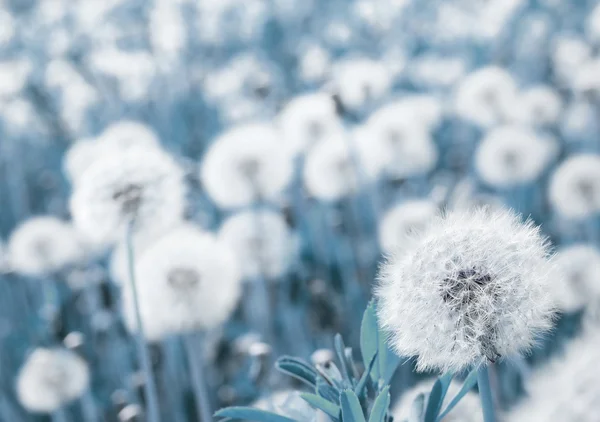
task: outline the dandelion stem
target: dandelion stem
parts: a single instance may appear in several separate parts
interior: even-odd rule
[[[98,420],[96,408],[93,396],[90,390],[82,396],[81,401],[81,406],[84,417],[85,422],[97,422]]]
[[[496,418],[494,409],[493,398],[489,377],[488,366],[482,365],[478,370],[477,377],[479,393],[481,403],[484,417],[484,422],[496,422]]]
[[[51,418],[52,422],[68,422],[68,419],[66,413],[63,408],[59,408],[53,413]]]
[[[144,340],[144,335],[135,278],[133,249],[132,240],[132,225],[130,222],[127,227],[126,238],[130,288],[133,296],[137,331],[135,335],[138,355],[145,376],[144,391],[146,397],[147,417],[148,422],[159,422],[159,414],[156,385],[152,371],[150,356]]]
[[[210,422],[212,418],[212,414],[209,397],[206,388],[205,376],[203,368],[204,362],[204,358],[201,345],[197,334],[188,334],[183,336],[183,340],[188,362],[190,368],[192,380],[192,385],[194,392],[197,415],[201,422]]]

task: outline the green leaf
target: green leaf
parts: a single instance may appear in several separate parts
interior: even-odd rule
[[[345,351],[345,347],[342,336],[339,333],[334,336],[334,345],[337,356],[341,366],[341,373],[344,380],[348,385],[352,385],[352,380],[348,368],[346,360]]]
[[[340,407],[336,405],[317,395],[309,393],[301,393],[300,395],[308,404],[317,409],[321,410],[333,418],[338,420],[340,416]]]
[[[226,418],[236,420],[242,420],[260,422],[296,422],[295,420],[290,418],[254,408],[248,407],[230,407],[219,410],[215,413],[214,417]]]
[[[366,367],[364,372],[360,379],[355,388],[355,394],[360,397],[362,397],[365,388],[371,372],[372,368],[373,368],[377,358],[377,352],[376,352],[371,359],[368,366]]]
[[[379,345],[379,330],[375,310],[375,305],[373,300],[371,300],[368,305],[363,315],[361,326],[360,341],[362,358],[365,368],[368,368],[373,357],[377,354]],[[379,369],[376,364],[370,372],[373,381],[376,382],[379,378]]]
[[[469,373],[463,384],[461,389],[448,405],[444,411],[438,417],[437,421],[441,421],[459,402],[475,385],[477,382],[477,370],[475,369]]]
[[[318,375],[315,369],[309,364],[298,358],[287,356],[282,356],[277,361],[275,365],[278,370],[299,380],[314,388],[316,387],[316,382]]]
[[[385,422],[386,413],[387,413],[390,403],[389,386],[386,386],[379,394],[375,400],[373,405],[369,419],[369,422]]]
[[[363,362],[366,368],[373,355],[378,352],[377,361],[371,372],[371,377],[373,381],[385,385],[389,383],[400,362],[401,358],[391,351],[388,346],[384,335],[380,330],[377,321],[375,302],[371,299],[363,316],[361,327],[361,352],[363,356]]]
[[[317,381],[316,391],[318,395],[333,403],[339,405],[339,394],[340,394],[339,390],[328,384],[323,378],[319,377]]]
[[[366,422],[361,405],[358,398],[355,393],[351,390],[344,390],[340,396],[340,400],[342,412],[342,422]]]
[[[429,395],[428,400],[427,406],[425,414],[424,422],[436,422],[444,399],[451,381],[452,381],[453,375],[452,373],[448,373],[443,376],[437,379]]]

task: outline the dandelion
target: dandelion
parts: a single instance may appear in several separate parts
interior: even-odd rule
[[[59,271],[68,266],[80,263],[86,256],[86,251],[82,240],[72,225],[53,216],[40,216],[31,218],[23,222],[12,232],[8,244],[9,265],[12,270],[18,273],[34,277],[39,277]]]
[[[403,394],[400,401],[392,407],[391,414],[394,416],[394,420],[403,421],[412,421],[412,406],[415,399],[421,394],[425,395],[424,409],[427,407],[428,396],[434,384],[435,380],[427,380],[420,383]],[[481,422],[482,420],[480,403],[478,395],[472,391],[463,396],[456,406],[442,419],[446,422]],[[460,392],[462,385],[456,381],[451,381],[441,409],[445,409],[454,397]]]
[[[31,412],[52,413],[60,410],[60,408],[72,401],[81,397],[89,386],[90,378],[89,368],[86,362],[73,352],[65,349],[51,348],[36,348],[27,358],[19,373],[16,384],[17,397],[24,408]]]
[[[379,241],[382,251],[387,254],[395,253],[398,254],[410,246],[412,237],[415,233],[424,230],[428,223],[437,214],[437,207],[432,201],[426,200],[411,200],[399,204],[387,211],[379,224]]]
[[[331,69],[331,58],[328,51],[318,44],[312,44],[303,48],[298,59],[299,63],[298,73],[301,80],[308,84],[320,83],[328,77]]]
[[[600,156],[593,154],[579,154],[567,158],[555,171],[551,179],[549,189],[549,200],[556,211],[564,217],[572,219],[584,219],[600,212]]]
[[[24,89],[28,81],[29,76],[33,68],[32,63],[28,60],[20,59],[22,60],[0,61],[0,100],[3,100],[13,98],[21,93]]]
[[[587,62],[583,63],[574,76],[572,83],[572,88],[576,94],[596,97],[600,92],[600,78],[597,73],[600,72],[600,59],[594,59]]]
[[[521,223],[518,216],[507,210],[489,210],[484,208],[470,211],[453,211],[432,220],[424,231],[416,235],[409,250],[401,255],[390,257],[381,269],[376,295],[379,301],[378,314],[381,327],[389,333],[390,346],[401,356],[416,356],[419,370],[436,368],[442,371],[459,371],[469,366],[490,362],[525,351],[533,345],[536,335],[551,327],[553,305],[547,283],[553,268],[548,259],[548,244],[531,222]]]
[[[585,33],[588,40],[593,44],[598,45],[600,42],[600,5],[596,5],[591,12],[587,17],[585,24]]]
[[[219,240],[230,246],[235,252],[244,275],[250,279],[261,276],[270,279],[276,279],[282,276],[288,269],[294,255],[295,248],[292,234],[283,217],[280,213],[268,210],[260,210],[258,211],[242,211],[228,218],[222,225],[218,233]]]
[[[296,97],[289,102],[280,113],[278,117],[278,125],[282,132],[286,147],[294,155],[306,150],[317,142],[322,140],[326,140],[337,135],[343,130],[341,124],[339,117],[337,115],[335,103],[331,96],[322,92],[309,94]]]
[[[526,128],[515,126],[502,126],[491,130],[479,145],[475,154],[475,167],[482,180],[488,184],[500,188],[507,188],[532,182],[539,178],[550,162],[557,154],[558,145],[555,140],[540,136]]]
[[[122,150],[137,146],[141,146],[149,148],[160,146],[160,142],[155,132],[144,123],[128,120],[120,120],[109,125],[98,138],[98,142],[104,147],[109,148],[118,148]]]
[[[554,42],[552,47],[551,56],[554,71],[558,79],[565,85],[570,86],[573,81],[573,77],[577,74],[577,70],[585,63],[589,61],[591,57],[591,46],[581,39],[571,36],[558,36]]]
[[[364,148],[358,149],[358,144],[355,156],[351,150],[351,140],[341,134],[323,142],[316,144],[307,154],[303,171],[303,177],[304,185],[308,193],[314,197],[326,201],[335,201],[356,192],[363,183],[377,177],[381,170],[382,165],[381,155],[377,155],[379,151],[368,147],[363,142]],[[355,139],[361,139],[357,135]]]
[[[291,159],[282,146],[273,127],[267,124],[248,124],[231,129],[216,139],[204,157],[200,171],[200,176],[203,186],[215,203],[224,208],[230,208],[239,207],[262,201],[276,201],[290,182],[293,170]]]
[[[333,70],[333,83],[336,91],[343,105],[348,109],[354,112],[359,112],[379,102],[387,95],[392,83],[392,78],[386,67],[381,63],[373,60],[357,58],[358,59],[346,59],[335,64]]]
[[[408,67],[407,72],[410,78],[416,84],[428,88],[446,88],[451,87],[459,81],[464,76],[467,71],[467,67],[464,59],[457,57],[446,57],[435,54],[426,54],[416,58]]]
[[[560,270],[553,279],[555,284],[552,289],[557,303],[560,310],[566,312],[575,312],[600,299],[600,252],[595,246],[582,244],[577,244],[560,249],[557,253],[555,261],[557,266]]]
[[[185,190],[182,171],[172,158],[164,152],[156,148],[131,147],[125,151],[101,157],[85,172],[76,186],[70,201],[70,208],[76,228],[92,242],[100,244],[112,243],[122,237],[128,224],[132,223],[135,234],[149,229],[159,231],[179,222],[183,218],[185,203]]]
[[[516,85],[511,75],[504,68],[489,66],[480,69],[466,76],[457,88],[454,103],[456,113],[464,119],[482,127],[489,127],[503,122],[514,102],[517,91]]]
[[[173,229],[145,248],[136,259],[135,268],[135,279],[141,281],[136,285],[145,335],[149,341],[156,341],[171,334],[214,328],[224,322],[235,308],[241,292],[240,273],[233,250],[207,233],[192,225],[185,223]],[[135,332],[136,326],[132,296],[132,291],[125,286],[124,292],[125,320],[129,328]]]

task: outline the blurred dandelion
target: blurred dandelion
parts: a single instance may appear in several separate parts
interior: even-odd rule
[[[410,200],[399,204],[388,210],[382,218],[379,224],[379,242],[382,250],[387,254],[395,254],[400,255],[402,250],[409,250],[415,233],[422,231],[437,213],[437,208],[434,203],[428,200]]]

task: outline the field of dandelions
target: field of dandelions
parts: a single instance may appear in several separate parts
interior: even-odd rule
[[[200,422],[239,420],[268,422],[600,422],[600,2],[590,0],[2,0],[0,4],[0,422]]]

